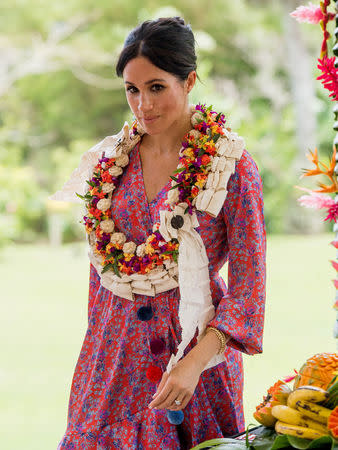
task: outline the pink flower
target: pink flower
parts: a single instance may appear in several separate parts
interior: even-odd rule
[[[289,14],[293,17],[299,22],[304,22],[312,24],[317,24],[322,20],[324,16],[320,6],[317,6],[309,2],[309,6],[300,6],[296,8],[296,10]]]
[[[298,202],[303,206],[309,208],[321,209],[326,208],[330,208],[335,205],[335,202],[333,198],[327,194],[323,194],[314,192],[309,189],[297,186],[298,188],[303,190],[309,192],[310,195],[304,195],[299,198],[298,197]]]

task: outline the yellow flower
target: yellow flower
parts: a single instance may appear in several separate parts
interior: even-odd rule
[[[124,254],[124,260],[126,261],[130,261],[131,259],[134,255],[132,254]]]
[[[149,244],[147,244],[145,248],[145,253],[149,255],[153,254],[155,251],[153,247]]]
[[[202,188],[205,184],[206,180],[202,179],[198,180],[195,182],[195,184],[196,186],[200,188]]]
[[[108,254],[113,247],[114,249],[114,245],[111,243],[109,243],[106,247],[106,251]]]
[[[190,148],[185,149],[183,153],[188,157],[192,159],[194,158],[194,154],[193,149],[189,147]]]

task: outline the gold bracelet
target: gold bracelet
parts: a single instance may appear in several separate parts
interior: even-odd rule
[[[217,354],[220,354],[224,352],[226,345],[226,344],[229,339],[229,338],[227,339],[224,333],[217,328],[212,326],[207,326],[206,333],[210,330],[215,332],[220,342],[221,346]]]

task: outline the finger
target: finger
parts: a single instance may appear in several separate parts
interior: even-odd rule
[[[183,409],[187,406],[191,399],[193,394],[189,394],[185,395],[182,401],[182,403],[179,408],[182,409]]]
[[[184,408],[183,403],[184,405],[184,400],[186,396],[183,394],[181,394],[177,396],[172,403],[167,409],[176,410],[180,410]],[[178,406],[175,402],[175,400],[177,400],[181,402],[180,406],[179,404]]]
[[[180,395],[179,392],[180,391],[171,391],[170,393],[164,401],[159,404],[158,403],[157,409],[168,409],[174,404],[174,400]]]
[[[162,390],[152,401],[148,406],[151,408],[153,407],[157,407],[163,402],[164,402],[170,393],[172,389],[172,385],[171,387],[169,383],[166,383]]]
[[[164,386],[169,376],[170,375],[166,372],[164,372],[162,376],[161,380],[154,395],[152,397],[154,398],[159,395],[159,394]]]

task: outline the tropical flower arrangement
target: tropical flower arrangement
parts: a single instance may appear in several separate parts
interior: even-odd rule
[[[317,67],[322,73],[317,79],[322,81],[324,88],[330,91],[329,97],[332,97],[332,100],[338,100],[338,68],[334,66],[335,57],[328,58],[328,53],[327,42],[331,35],[327,29],[327,23],[335,18],[335,13],[327,11],[330,4],[330,0],[325,0],[320,2],[320,6],[316,6],[309,2],[309,6],[300,6],[293,12],[290,15],[300,22],[305,22],[313,24],[320,24],[323,32],[323,38],[320,56]]]
[[[123,167],[127,166],[129,159],[127,153],[115,158],[106,157],[104,153],[94,168],[92,177],[87,181],[89,188],[84,196],[77,194],[80,198],[84,200],[87,212],[83,219],[87,234],[95,232],[96,240],[95,251],[102,256],[103,273],[108,270],[113,270],[116,275],[121,276],[121,272],[128,275],[136,273],[144,274],[161,265],[166,260],[177,260],[179,242],[174,238],[166,241],[159,231],[160,224],[155,222],[152,235],[148,236],[145,242],[138,245],[132,241],[127,241],[125,234],[120,232],[116,227],[113,219],[111,205],[113,192],[119,184],[119,178],[123,172]],[[220,136],[224,135],[223,127],[226,121],[223,114],[212,111],[212,106],[208,107],[204,104],[197,104],[191,118],[193,129],[184,136],[177,169],[172,177],[173,182],[165,203],[173,210],[179,209],[182,203],[187,205],[183,213],[193,214],[196,197],[205,186],[212,167],[214,157],[217,153],[217,142]],[[136,120],[131,127],[130,138],[140,133],[140,126]],[[183,224],[171,222],[172,228],[179,228]],[[176,222],[182,220],[183,216],[177,213]]]
[[[315,176],[326,177],[328,180],[327,184],[318,181],[319,189],[308,189],[296,186],[309,194],[301,196],[298,200],[301,205],[305,207],[319,209],[325,209],[327,213],[324,221],[331,221],[336,224],[338,217],[338,202],[330,195],[338,193],[338,185],[337,176],[335,172],[336,158],[336,148],[333,144],[333,151],[328,165],[319,159],[317,147],[313,152],[310,151],[307,157],[315,167],[314,169],[304,169],[303,177]],[[316,78],[323,83],[324,88],[330,92],[329,97],[334,101],[338,101],[338,69],[335,65],[335,56],[329,58],[327,42],[331,35],[327,29],[327,23],[335,18],[335,13],[327,11],[331,0],[320,1],[320,7],[309,3],[309,6],[300,6],[290,15],[300,22],[305,22],[313,24],[320,24],[323,32],[323,38],[320,56],[317,67],[321,71],[321,75]],[[338,271],[338,264],[332,260],[331,263],[335,270]],[[338,241],[335,240],[330,243],[337,249],[338,247]],[[338,288],[338,280],[332,280],[337,290]],[[338,300],[333,306],[338,310]]]

